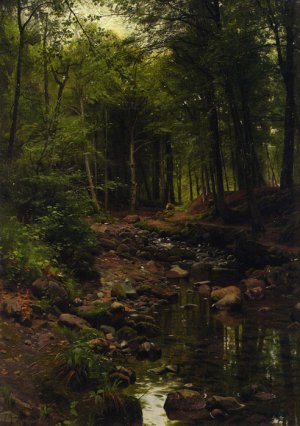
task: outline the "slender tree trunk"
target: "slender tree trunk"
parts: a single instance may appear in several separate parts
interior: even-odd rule
[[[295,37],[295,59],[294,57],[295,65],[295,86],[296,100],[295,98],[296,106],[296,132],[295,137],[296,151],[296,155],[297,161],[296,159],[297,173],[297,183],[300,184],[300,0],[295,0],[295,21],[294,25]]]
[[[17,63],[15,88],[13,108],[11,125],[8,145],[8,149],[7,153],[8,161],[11,162],[13,158],[16,139],[19,111],[19,107],[21,91],[22,67],[24,46],[25,44],[25,31],[22,25],[21,20],[21,15],[22,11],[21,6],[21,2],[22,1],[18,0],[17,9],[18,18],[19,38],[18,54]]]
[[[196,170],[195,169],[194,174],[196,186],[196,192],[198,198],[200,196],[200,192],[201,188],[200,185],[199,176]]]
[[[147,174],[143,163],[140,159],[138,163],[138,168],[140,169],[142,176],[145,190],[147,198],[148,201],[151,202],[153,201],[151,192],[147,177]]]
[[[189,186],[189,196],[190,202],[192,202],[194,198],[193,193],[193,184],[192,173],[190,161],[189,159],[188,164],[188,170]]]
[[[47,48],[48,28],[48,13],[45,17],[45,25],[43,35],[43,65],[44,87],[44,99],[45,111],[47,130],[47,138],[48,136],[48,128],[49,124],[48,124],[50,108],[49,87],[49,83],[48,62]]]
[[[162,205],[164,205],[167,203],[166,186],[165,166],[165,143],[164,143],[163,139],[161,139],[160,146],[160,200]]]
[[[205,181],[204,170],[203,165],[201,168],[201,182],[202,190],[203,202],[206,202],[207,201],[207,197],[208,193]]]
[[[238,186],[237,185],[237,170],[235,158],[233,150],[231,150],[231,164],[232,170],[233,186],[233,190],[236,191],[237,191]]]
[[[129,159],[130,175],[130,210],[131,212],[135,212],[136,208],[137,196],[137,191],[136,170],[135,149],[135,144],[133,132],[133,129],[131,129],[130,140],[130,155]]]
[[[222,146],[220,146],[221,158],[223,166],[223,170],[226,184],[226,188],[229,193],[229,184],[227,172],[225,160],[223,151]]]
[[[216,186],[214,172],[214,168],[212,162],[210,162],[210,168],[209,166],[211,181],[211,185],[212,191],[214,202],[214,203],[217,209],[217,203],[218,201],[217,197]]]
[[[97,197],[98,199],[98,188],[97,190],[98,184],[98,145],[98,133],[97,128],[94,132],[94,177],[95,189]]]
[[[86,152],[84,153],[84,157],[86,172],[87,178],[92,201],[94,205],[96,212],[99,213],[101,209],[99,204],[95,190],[95,188],[89,162],[89,154],[90,153]],[[84,130],[85,124],[85,119],[84,106],[82,97],[80,97],[80,106],[81,120],[83,128]]]
[[[109,201],[108,179],[108,118],[107,109],[105,106],[104,113],[104,145],[105,143],[104,152],[104,203],[105,211],[108,211]]]
[[[177,162],[176,172],[177,190],[178,203],[181,204],[182,204],[182,161],[180,157]]]
[[[161,169],[160,171],[161,166],[160,159],[160,143],[158,139],[157,142],[153,144],[153,154],[152,175],[152,192],[153,198],[156,202],[160,200],[160,177]]]
[[[166,151],[166,162],[167,182],[167,202],[174,203],[175,203],[174,182],[174,171],[173,156],[173,152],[171,142],[168,138],[165,143]]]
[[[217,202],[216,207],[220,215],[223,219],[227,219],[229,215],[229,212],[225,202],[223,180],[222,163],[220,143],[219,123],[215,97],[214,90],[211,86],[207,97],[209,112],[209,125],[212,138],[212,160],[215,172],[215,176],[216,194],[215,201]]]
[[[294,46],[295,40],[293,24],[294,26],[294,1],[290,0],[285,2],[286,34],[286,62],[285,66],[284,79],[286,91],[284,130],[284,143],[281,176],[281,188],[285,189],[293,187],[294,156],[295,138],[296,111],[295,94],[295,81]]]
[[[250,121],[248,111],[248,107],[244,84],[240,83],[240,87],[242,106],[243,113],[244,145],[243,153],[245,176],[246,189],[246,193],[248,205],[251,221],[252,229],[254,233],[259,232],[264,232],[265,230],[262,217],[257,204],[254,192],[254,182],[253,151],[253,143],[252,134],[250,128]]]
[[[210,184],[209,175],[208,169],[206,165],[204,167],[204,173],[206,185],[206,191],[207,189],[206,194],[208,195],[212,193]]]

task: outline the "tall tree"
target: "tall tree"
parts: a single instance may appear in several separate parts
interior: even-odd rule
[[[259,8],[265,17],[274,38],[276,47],[278,65],[284,84],[286,96],[285,101],[284,124],[284,137],[283,152],[281,172],[281,178],[280,182],[283,189],[292,188],[293,184],[294,160],[295,139],[296,119],[295,84],[295,34],[296,0],[282,0],[278,1],[272,0],[256,0]]]

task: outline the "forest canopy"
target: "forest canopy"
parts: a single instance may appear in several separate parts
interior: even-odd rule
[[[168,203],[184,205],[197,197],[214,204],[216,212],[226,223],[236,216],[226,203],[226,194],[233,191],[245,191],[253,230],[262,231],[264,226],[256,200],[255,189],[267,186],[290,191],[299,180],[299,116],[297,110],[299,91],[299,38],[296,18],[299,14],[297,1],[235,0],[148,0],[127,0],[82,2],[74,0],[2,0],[0,7],[0,85],[2,94],[0,116],[1,204],[4,216],[14,216],[20,225],[36,232],[44,243],[56,244],[63,263],[74,263],[73,226],[78,232],[78,242],[82,241],[82,217],[118,209],[134,210],[138,207],[163,207]],[[114,18],[126,28],[121,36],[109,28],[108,18]],[[58,235],[58,222],[63,230],[68,224],[71,242]],[[75,221],[66,221],[66,215]]]

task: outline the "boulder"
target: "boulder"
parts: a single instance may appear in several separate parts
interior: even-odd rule
[[[129,341],[137,337],[138,334],[137,331],[130,327],[126,326],[125,326],[121,328],[116,332],[116,336],[119,341],[124,341],[122,340]]]
[[[170,420],[192,421],[199,420],[203,420],[209,417],[209,414],[206,409],[206,401],[202,395],[199,392],[188,389],[181,389],[181,390],[170,392],[167,396],[164,406],[167,415]]]
[[[113,302],[111,306],[110,307],[110,312],[112,315],[119,314],[124,314],[125,310],[125,306],[121,303],[117,302]]]
[[[195,280],[210,280],[211,278],[212,268],[211,264],[203,262],[196,262],[192,264],[191,269],[191,277]]]
[[[259,287],[264,288],[266,287],[265,282],[264,280],[253,277],[249,277],[249,278],[242,280],[241,283],[242,284],[245,286],[246,290],[250,290],[248,289]]]
[[[117,379],[118,375],[123,375],[121,376],[126,377],[126,380],[128,384],[132,384],[135,383],[136,379],[136,374],[132,369],[126,368],[122,366],[118,366],[114,367],[110,374],[110,379],[113,375],[115,381],[117,381],[115,379]]]
[[[140,284],[136,289],[138,295],[152,296],[157,298],[160,299],[164,299],[173,302],[177,301],[178,297],[178,292],[173,290],[161,287],[157,287],[157,286],[153,287],[147,284]]]
[[[175,210],[175,205],[171,203],[167,203],[166,205],[166,209],[167,211],[171,211]]]
[[[87,341],[87,345],[96,352],[103,354],[107,353],[109,350],[109,344],[106,339],[100,338],[97,338]]]
[[[115,283],[112,288],[111,291],[111,295],[112,297],[116,297],[119,300],[125,299],[126,297],[126,292],[124,286],[120,283]]]
[[[238,309],[241,307],[242,303],[242,299],[241,292],[239,288],[235,286],[229,286],[227,287],[222,288],[215,290],[213,290],[211,294],[211,299],[216,302],[211,306],[218,309],[232,309],[230,310]]]
[[[213,289],[213,290],[211,294],[211,299],[216,302],[218,301],[227,295],[231,294],[235,294],[241,297],[241,292],[239,288],[235,286],[228,286],[223,288]]]
[[[122,256],[127,257],[131,255],[135,255],[137,251],[135,246],[133,246],[128,240],[126,243],[122,243],[118,245],[117,249],[117,253],[121,255]]]
[[[124,221],[130,224],[134,224],[140,221],[141,220],[139,215],[127,215],[124,219]]]
[[[300,302],[296,304],[293,308],[291,313],[291,317],[292,321],[297,322],[299,322],[300,324]]]
[[[263,288],[261,287],[250,287],[249,290],[248,288],[244,294],[249,300],[261,300],[265,298],[265,293]]]
[[[136,328],[139,334],[148,337],[156,337],[160,335],[161,333],[161,331],[159,327],[152,323],[146,322],[139,322],[138,324],[137,322]]]
[[[125,281],[122,285],[123,288],[125,292],[127,298],[133,299],[135,298],[137,294],[136,290],[131,283],[129,279],[125,279]]]
[[[164,272],[164,267],[158,262],[156,262],[152,260],[151,260],[146,263],[145,268],[148,271],[154,274],[163,274]]]
[[[6,299],[1,303],[0,312],[9,317],[11,317],[20,318],[22,313],[22,308],[20,304],[17,299]]]
[[[141,296],[151,296],[153,290],[151,285],[147,284],[140,284],[136,289],[138,295]]]
[[[75,314],[91,323],[94,327],[98,327],[103,324],[107,325],[111,325],[113,322],[113,316],[110,310],[111,305],[107,303],[100,303],[96,305],[85,305],[75,308]]]
[[[109,238],[100,238],[99,241],[99,245],[105,249],[108,250],[114,250],[116,249],[118,244],[116,240]]]
[[[161,348],[155,344],[156,343],[146,341],[138,346],[136,357],[139,360],[150,359],[148,360],[154,361],[158,360],[161,357],[162,353]]]
[[[126,257],[129,255],[135,255],[137,250],[136,249],[133,245],[125,244],[126,243],[122,243],[118,245],[117,249],[117,253]]]
[[[186,278],[189,276],[189,272],[183,269],[179,266],[177,265],[173,265],[170,270],[166,273],[166,277],[168,278],[181,279]]]
[[[88,328],[91,328],[91,325],[85,320],[75,315],[65,313],[60,315],[58,322],[59,325],[62,326],[69,328],[73,330],[77,330],[77,331]]]
[[[209,285],[205,284],[198,286],[197,289],[197,290],[200,295],[200,296],[205,297],[209,297],[211,294],[212,289],[211,288]]]
[[[71,305],[71,300],[69,292],[66,287],[63,283],[53,278],[53,277],[44,276],[40,278],[33,282],[32,287],[32,291],[35,296],[39,298],[47,298],[52,304],[57,306],[62,309],[63,309]]]
[[[214,395],[208,401],[207,399],[207,404],[210,409],[219,409],[224,410],[229,413],[234,413],[239,411],[245,408],[245,404],[240,404],[238,400],[236,398],[232,397],[226,397]]]
[[[242,303],[241,296],[235,293],[230,293],[226,295],[221,299],[211,306],[213,307],[220,310],[224,309],[228,309],[235,310],[240,308]]]

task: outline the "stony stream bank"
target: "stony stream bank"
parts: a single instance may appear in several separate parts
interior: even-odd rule
[[[277,248],[264,247],[238,231],[188,227],[184,230],[170,233],[140,226],[137,217],[109,224],[93,224],[99,240],[99,251],[95,261],[95,268],[101,279],[85,284],[81,297],[72,299],[62,284],[55,278],[46,276],[34,282],[27,300],[14,297],[6,291],[2,291],[2,312],[0,353],[3,384],[12,388],[14,403],[8,406],[5,396],[1,397],[2,412],[0,424],[29,424],[44,425],[67,424],[61,412],[70,399],[74,402],[69,424],[85,424],[86,413],[93,409],[87,402],[87,393],[75,386],[72,390],[72,397],[59,389],[48,386],[45,373],[60,349],[68,350],[68,340],[73,333],[91,352],[102,354],[109,363],[108,369],[111,394],[118,388],[122,388],[122,396],[116,396],[111,407],[108,403],[93,424],[114,425],[222,424],[243,425],[266,425],[271,424],[298,425],[300,421],[300,338],[299,330],[300,306],[295,307],[300,297],[300,267],[298,261]],[[26,306],[31,315],[24,324],[24,310]],[[57,333],[58,327],[68,330],[63,336]],[[46,298],[50,303],[46,306],[39,302]],[[61,398],[60,404],[52,405],[56,398]]]

